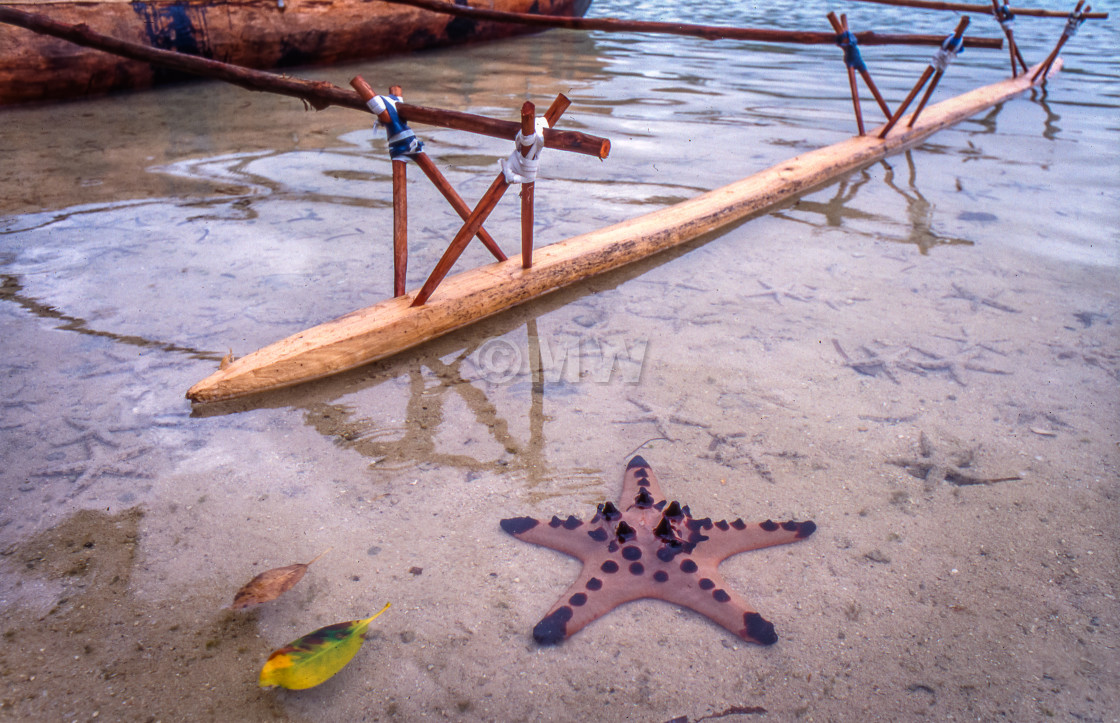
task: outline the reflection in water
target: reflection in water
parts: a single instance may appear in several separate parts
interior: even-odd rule
[[[1047,101],[1047,90],[1044,85],[1040,90],[1032,90],[1032,100],[1035,100],[1038,106],[1043,109],[1046,114],[1042,136],[1049,141],[1055,141],[1062,129],[1057,123],[1062,117],[1053,111],[1050,105]]]
[[[997,130],[997,119],[1006,103],[998,103],[982,116],[969,119],[969,123],[979,125],[984,130],[972,132],[975,134],[984,135],[995,134]]]
[[[932,247],[943,245],[974,245],[971,240],[939,236],[932,229],[934,207],[919,190],[916,183],[917,171],[911,151],[906,151],[905,158],[909,170],[908,183],[909,193],[894,183],[894,167],[884,162],[886,169],[884,180],[889,187],[906,199],[907,215],[911,230],[905,239],[889,239],[917,245],[921,254],[927,255]]]
[[[938,235],[933,229],[934,205],[918,190],[916,165],[911,151],[906,151],[904,155],[909,172],[906,189],[895,183],[895,168],[885,160],[879,162],[884,171],[883,180],[886,186],[905,200],[908,231],[904,236],[887,236],[880,232],[865,232],[850,228],[849,232],[874,238],[916,245],[922,255],[927,255],[932,247],[944,245],[973,245],[972,240]],[[866,211],[855,207],[854,203],[859,192],[873,177],[869,169],[864,169],[840,181],[832,198],[823,202],[801,198],[793,204],[792,211],[818,215],[824,218],[824,223],[797,217],[787,212],[775,212],[773,216],[815,227],[845,227],[845,222],[872,221],[878,226],[887,227],[900,225],[894,217]]]
[[[793,208],[799,211],[824,215],[826,225],[832,227],[841,227],[845,218],[849,219],[868,220],[879,218],[876,214],[869,213],[856,208],[849,207],[848,203],[854,200],[860,188],[871,179],[871,174],[865,169],[858,172],[858,179],[853,182],[850,177],[841,180],[832,199],[823,203],[802,198],[795,202]],[[796,221],[803,221],[781,213],[775,213],[776,216]]]
[[[359,416],[350,404],[318,402],[305,407],[304,421],[321,434],[334,438],[339,445],[355,451],[372,460],[371,470],[394,471],[423,465],[427,467],[451,467],[468,471],[473,477],[481,473],[522,475],[529,490],[559,479],[584,479],[597,484],[599,469],[579,468],[567,473],[553,474],[545,458],[544,371],[535,319],[527,323],[532,380],[528,418],[529,438],[525,443],[519,442],[510,431],[510,424],[499,412],[484,390],[473,384],[462,373],[461,364],[476,353],[481,340],[471,344],[447,363],[434,356],[424,358],[423,365],[435,378],[435,384],[429,384],[429,377],[419,364],[408,369],[409,394],[403,425],[386,427],[379,419]],[[444,425],[465,422],[447,413],[448,392],[454,392],[472,413],[476,426],[484,428],[490,438],[502,447],[502,455],[488,460],[467,453],[470,443],[457,445],[458,453],[442,452],[435,439]],[[567,492],[553,488],[542,497],[558,496]]]

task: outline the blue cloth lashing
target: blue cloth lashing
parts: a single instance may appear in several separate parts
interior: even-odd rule
[[[378,117],[383,112],[388,114],[390,119],[388,123],[380,122],[386,129],[388,145],[391,159],[405,161],[423,151],[423,143],[400,117],[396,109],[396,104],[404,99],[393,95],[386,96],[375,96],[368,104]]]
[[[1078,10],[1069,15],[1065,29],[1063,31],[1063,36],[1068,39],[1074,36],[1086,19],[1082,11]]]
[[[1015,15],[1007,4],[1005,4],[998,9],[997,21],[1005,31],[1011,30],[1015,19]]]
[[[867,67],[862,59],[858,44],[858,40],[854,34],[846,30],[838,35],[835,42],[844,50],[844,61],[847,66],[862,72],[867,72]]]
[[[943,42],[941,46],[935,53],[929,64],[934,70],[943,73],[953,59],[964,50],[964,40],[963,36],[950,35]]]

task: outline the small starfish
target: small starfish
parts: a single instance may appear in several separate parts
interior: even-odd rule
[[[913,348],[907,346],[891,348],[877,341],[878,350],[873,350],[865,346],[858,347],[864,359],[853,360],[846,352],[835,337],[832,341],[834,347],[844,360],[845,365],[862,375],[876,377],[881,374],[896,384],[901,384],[892,370],[896,369],[920,374],[920,370],[910,357]]]
[[[775,482],[772,472],[760,461],[739,441],[747,436],[745,432],[722,434],[705,429],[711,440],[708,447],[708,454],[703,456],[720,464],[735,469],[737,460],[746,459],[758,475],[770,483]],[[725,453],[722,448],[726,446],[731,449],[732,453]]]
[[[37,478],[53,478],[62,477],[69,478],[72,484],[76,485],[79,492],[84,490],[95,481],[105,476],[134,479],[148,479],[152,475],[134,466],[133,461],[149,453],[152,447],[138,446],[125,449],[115,449],[111,452],[97,451],[86,460],[52,467],[34,474]]]
[[[650,404],[628,397],[627,400],[644,412],[648,416],[622,421],[616,423],[623,424],[653,423],[660,436],[669,441],[677,441],[668,433],[669,424],[698,427],[707,430],[710,425],[680,416],[678,403],[677,409],[670,411],[658,406]]]
[[[958,486],[965,486],[983,484],[990,484],[1021,479],[1018,475],[996,478],[985,478],[974,476],[965,470],[970,469],[975,457],[975,449],[969,449],[957,454],[946,456],[939,454],[928,436],[922,431],[919,440],[919,459],[890,459],[889,462],[906,470],[910,475],[923,480],[927,491],[931,490],[941,482],[946,482]]]
[[[594,620],[626,602],[646,598],[660,599],[697,611],[747,641],[770,646],[778,640],[773,626],[729,588],[717,567],[724,559],[741,552],[792,542],[808,537],[817,529],[813,521],[776,523],[770,520],[755,524],[693,518],[688,507],[666,500],[648,462],[636,455],[626,467],[619,507],[606,501],[587,524],[571,515],[564,521],[555,516],[547,523],[527,517],[500,520],[502,529],[519,539],[554,549],[582,560],[582,573],[534,629],[533,638],[541,645],[559,644]]]
[[[981,305],[1009,313],[1019,313],[1019,310],[1002,303],[996,300],[997,294],[984,298],[973,292],[969,291],[954,283],[952,286],[954,292],[941,298],[951,299],[961,299],[969,302],[972,311],[978,311]]]
[[[765,290],[761,292],[752,294],[748,294],[743,298],[770,298],[780,306],[782,302],[783,297],[797,301],[804,302],[813,301],[816,288],[795,284],[782,287],[776,287],[768,284],[761,280],[757,280],[757,283]],[[805,293],[799,294],[794,291],[799,286],[809,291],[806,295]]]
[[[968,385],[964,379],[964,370],[990,374],[1009,375],[1013,372],[1002,369],[982,365],[979,360],[987,351],[1007,356],[990,346],[982,344],[969,344],[961,340],[954,340],[961,344],[962,348],[957,352],[943,356],[919,347],[911,347],[914,351],[927,358],[914,362],[918,368],[925,371],[942,371],[947,372],[952,380],[962,387]]]

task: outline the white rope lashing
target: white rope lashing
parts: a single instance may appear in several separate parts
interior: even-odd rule
[[[498,161],[507,183],[511,184],[535,182],[539,167],[539,158],[544,145],[543,132],[550,126],[544,117],[537,117],[535,121],[533,134],[525,138],[519,130],[515,138],[515,150],[506,158]],[[524,157],[521,152],[522,147],[531,149]]]

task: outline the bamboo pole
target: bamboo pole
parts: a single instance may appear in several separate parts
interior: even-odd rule
[[[26,13],[0,4],[0,22],[9,24],[138,61],[147,62],[203,77],[225,81],[253,91],[270,92],[298,98],[317,110],[335,106],[371,112],[354,93],[325,81],[313,81],[246,68],[235,65],[124,41],[92,31],[88,26],[59,23],[43,15]],[[408,121],[482,134],[487,136],[512,140],[519,129],[519,124],[456,111],[403,104],[396,108],[401,118]],[[545,147],[604,158],[609,155],[610,143],[607,139],[578,132],[551,129],[545,132]]]
[[[517,257],[452,276],[442,285],[440,295],[424,306],[411,306],[407,297],[390,299],[299,333],[243,357],[193,386],[186,394],[194,402],[212,402],[285,387],[342,372],[390,356],[543,295],[647,257],[758,214],[898,152],[916,146],[937,131],[1009,99],[1034,86],[1029,75],[1021,75],[933,104],[914,127],[881,140],[872,135],[857,137],[792,158],[749,177],[676,205],[537,249],[533,269],[525,270]]]
[[[413,307],[424,305],[461,255],[469,240],[473,237],[500,200],[510,185],[505,179],[503,172],[499,172],[496,178],[455,237],[412,302]],[[570,105],[570,100],[565,96],[559,94],[544,116],[550,126],[555,124]]]
[[[416,7],[431,11],[488,21],[513,23],[543,27],[619,32],[632,32],[679,35],[713,40],[730,39],[762,42],[808,44],[833,44],[836,38],[830,33],[770,29],[740,28],[645,21],[636,21],[608,18],[580,18],[506,12],[465,6],[439,0],[383,0],[388,2]],[[943,38],[933,35],[897,34],[879,34],[869,31],[856,35],[862,45],[939,45]],[[970,47],[995,49],[1002,48],[1002,38],[969,38]]]
[[[860,0],[858,1],[896,6],[917,8],[922,9],[950,11],[964,13],[990,14],[990,10],[986,5],[948,2],[940,2],[933,0]],[[1014,15],[1051,18],[1063,18],[1067,16],[1066,12],[1032,8],[1010,8]],[[1106,12],[1099,12],[1085,15],[1091,19],[1107,19],[1110,15]],[[973,41],[969,38],[969,44],[974,45]]]

